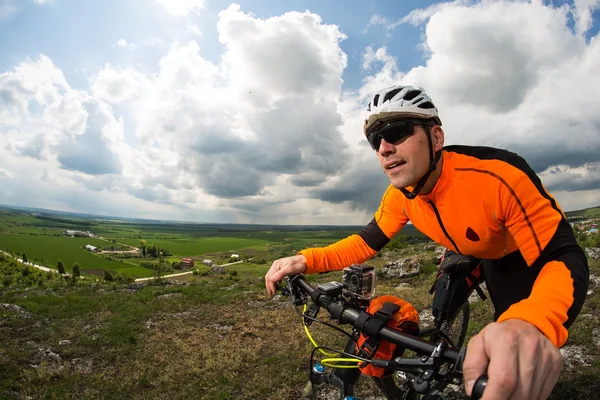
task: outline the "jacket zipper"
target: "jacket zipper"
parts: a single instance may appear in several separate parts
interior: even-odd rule
[[[462,254],[458,248],[456,244],[450,236],[445,228],[440,215],[433,201],[429,200],[428,201],[431,206],[432,206],[433,210],[436,215],[438,222],[443,232],[447,238],[452,244],[454,247],[456,252],[460,254]]]

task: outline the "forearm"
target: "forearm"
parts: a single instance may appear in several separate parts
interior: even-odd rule
[[[303,250],[298,253],[304,255],[307,260],[307,268],[306,273],[317,273],[335,270],[339,270],[354,264],[362,263],[374,256],[377,252],[369,247],[363,239],[358,235],[353,235],[326,247],[318,248],[311,248]]]
[[[542,266],[531,293],[528,298],[510,307],[497,321],[502,321],[513,318],[521,319],[533,324],[541,331],[558,347],[563,346],[568,337],[568,329],[580,312],[587,293],[589,277],[587,258],[577,243],[571,243],[574,238],[569,240],[560,248],[556,247],[552,248],[552,243],[557,241],[553,239],[548,250],[547,262]],[[558,231],[554,238],[558,238],[562,235]],[[537,268],[534,264],[531,268]]]

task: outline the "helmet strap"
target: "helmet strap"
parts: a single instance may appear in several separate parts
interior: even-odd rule
[[[412,192],[404,188],[399,189],[407,198],[411,200],[415,198],[422,189],[432,172],[435,171],[437,163],[441,156],[441,150],[434,153],[432,140],[431,135],[430,126],[427,124],[423,124],[425,129],[429,147],[430,161],[430,165],[428,170],[424,176],[418,181],[415,187]]]

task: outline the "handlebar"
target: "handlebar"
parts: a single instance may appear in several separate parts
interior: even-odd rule
[[[466,353],[466,346],[459,351],[443,345],[443,342],[434,343],[389,327],[383,326],[378,333],[380,339],[423,355],[430,355],[418,358],[408,359],[399,357],[393,360],[380,360],[376,359],[370,360],[373,366],[383,368],[392,368],[415,371],[425,367],[433,367],[435,362],[449,362],[455,366],[454,372],[462,373],[462,362]],[[294,305],[301,305],[306,303],[306,294],[317,306],[325,308],[333,318],[340,322],[354,325],[359,318],[366,313],[352,306],[346,301],[342,301],[338,296],[329,294],[310,285],[302,275],[287,276],[288,292]],[[487,375],[482,375],[476,380],[470,399],[475,400],[480,399],[487,384]]]

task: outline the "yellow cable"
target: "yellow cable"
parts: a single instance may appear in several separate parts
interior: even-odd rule
[[[321,364],[331,367],[338,368],[358,368],[358,365],[364,361],[358,359],[352,358],[327,358],[322,360],[321,359]],[[309,331],[307,325],[303,324],[306,333],[309,339],[314,347],[319,347],[313,338]],[[350,365],[328,364],[332,361],[349,362],[356,362],[357,365]],[[329,353],[319,348],[318,350],[323,354],[327,356],[333,357],[338,355],[341,353]],[[305,314],[307,307],[305,303],[303,311]]]
[[[351,358],[327,358],[321,360],[321,364],[327,366],[335,368],[358,368],[358,364],[362,363],[362,360],[355,359]],[[342,362],[346,363],[350,362],[352,363],[356,363],[356,365],[331,364],[329,363],[332,362]]]

